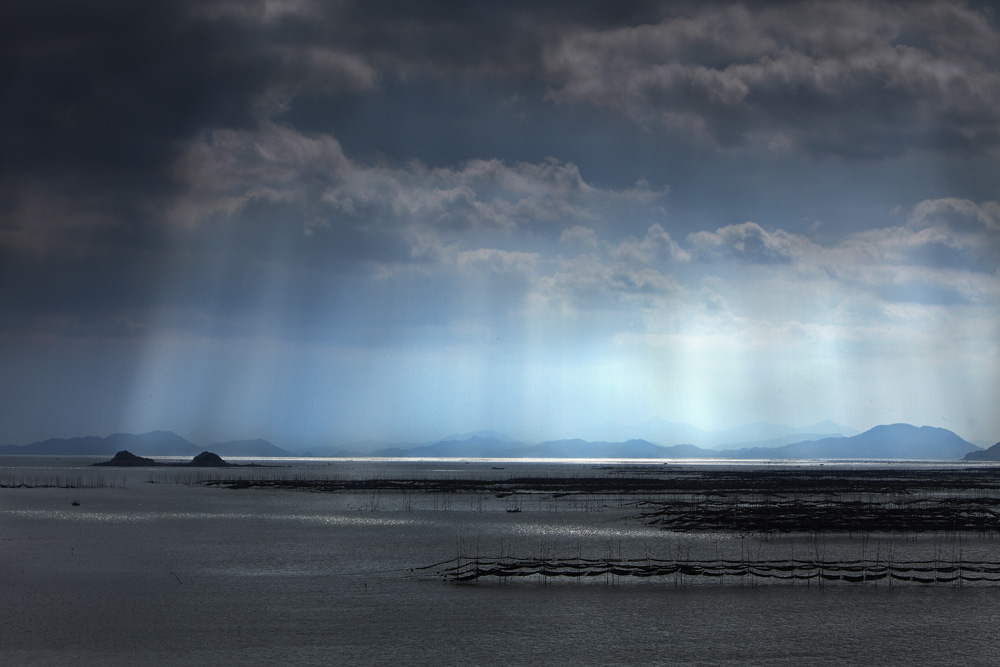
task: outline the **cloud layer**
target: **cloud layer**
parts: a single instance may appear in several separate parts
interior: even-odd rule
[[[800,149],[860,157],[876,157],[917,149],[969,152],[994,151],[1000,142],[1000,71],[1000,34],[985,14],[955,3],[932,2],[905,4],[856,2],[822,3],[807,2],[751,7],[740,5],[712,6],[694,15],[673,16],[656,23],[602,30],[583,29],[567,34],[545,50],[544,66],[554,82],[549,95],[560,102],[584,102],[614,109],[644,123],[657,123],[702,134],[723,147],[734,147],[753,140],[779,149]]]
[[[0,365],[0,413],[14,415],[3,441],[116,430],[191,429],[190,436],[294,438],[412,437],[491,427],[542,437],[575,436],[585,422],[642,420],[654,415],[711,426],[761,419],[802,423],[831,418],[860,428],[887,420],[953,425],[964,436],[994,439],[1000,371],[1000,191],[1000,36],[993,12],[961,2],[608,3],[336,3],[290,0],[284,2],[6,3],[0,13]]]

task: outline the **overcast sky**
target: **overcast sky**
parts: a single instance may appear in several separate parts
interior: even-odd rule
[[[529,439],[586,436],[593,425],[663,419],[717,429],[760,420],[801,426],[827,418],[860,429],[894,421],[948,428],[969,440],[1000,441],[1000,21],[987,4],[954,2],[352,2],[197,0],[78,2],[7,0],[0,8],[0,444],[76,435],[170,429],[198,443],[260,436],[286,446],[368,438],[417,441],[487,427]]]

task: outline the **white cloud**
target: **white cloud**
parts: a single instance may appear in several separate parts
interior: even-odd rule
[[[714,232],[703,231],[689,234],[687,239],[698,257],[705,260],[734,259],[757,263],[790,262],[797,253],[801,254],[810,243],[805,238],[781,230],[767,231],[753,221],[719,228]]]
[[[644,239],[640,240],[630,237],[609,246],[609,253],[615,261],[624,264],[643,266],[651,265],[665,259],[676,261],[686,261],[690,259],[690,255],[675,242],[660,224],[654,224],[648,230]]]
[[[855,288],[874,291],[888,301],[997,305],[1000,292],[996,271],[1000,258],[1000,239],[997,235],[995,217],[998,207],[994,201],[977,205],[965,199],[925,200],[915,206],[905,225],[872,229],[856,233],[835,246],[818,250],[803,257],[835,280]]]
[[[476,271],[487,271],[498,273],[529,275],[533,274],[539,262],[539,254],[517,251],[508,251],[491,248],[480,248],[480,249],[457,252],[454,259],[456,265],[461,268]]]
[[[624,191],[595,189],[584,180],[575,164],[550,159],[541,163],[506,164],[498,160],[471,160],[455,168],[430,168],[415,160],[405,165],[361,164],[345,156],[338,142],[330,134],[307,135],[288,127],[266,122],[258,131],[225,130],[213,132],[208,141],[192,143],[177,165],[177,178],[188,185],[188,192],[175,203],[170,217],[191,226],[214,216],[232,216],[254,201],[289,202],[308,212],[305,224],[313,226],[336,219],[341,224],[406,228],[415,224],[437,228],[443,233],[472,229],[513,230],[591,220],[624,197],[653,201],[664,195],[641,185]]]
[[[649,224],[641,237],[623,233],[619,218],[608,218],[625,202],[648,215],[660,215],[664,192],[642,183],[629,190],[602,189],[588,183],[574,164],[555,161],[507,164],[496,160],[475,160],[450,168],[430,168],[418,162],[361,164],[345,156],[337,140],[327,135],[307,135],[272,123],[256,131],[216,132],[208,142],[193,145],[177,170],[191,186],[172,211],[173,217],[196,228],[236,216],[256,202],[286,205],[300,216],[291,222],[313,232],[317,244],[352,229],[375,231],[408,250],[394,255],[380,243],[381,256],[371,258],[378,280],[410,283],[428,280],[456,295],[470,285],[490,295],[489,317],[556,323],[562,318],[587,325],[573,335],[589,337],[628,335],[731,337],[738,349],[779,349],[785,344],[805,348],[876,350],[870,343],[886,325],[898,335],[914,336],[929,323],[928,314],[963,308],[969,336],[982,341],[988,332],[987,316],[1000,305],[1000,287],[996,275],[998,203],[952,199],[918,202],[903,225],[859,231],[832,245],[821,245],[802,236],[749,221],[690,234],[676,241],[664,223]],[[942,341],[948,332],[941,323],[928,340]]]
[[[598,242],[596,234],[594,230],[588,227],[581,225],[574,225],[574,226],[564,229],[560,236],[560,242],[588,251],[596,250],[598,246]]]
[[[174,202],[167,216],[176,223],[191,227],[217,216],[230,217],[240,213],[247,205],[257,201],[287,202],[299,205],[318,204],[320,197],[354,173],[354,166],[344,155],[338,142],[328,135],[308,137],[290,128],[267,123],[261,131],[219,130],[211,133],[209,141],[191,143],[176,165],[177,179],[188,186],[187,192]],[[352,201],[338,202],[334,197],[333,205],[352,208]]]
[[[915,206],[909,217],[909,224],[919,227],[945,226],[960,230],[995,233],[1000,232],[1000,202],[990,201],[978,205],[969,200],[956,198],[944,198],[933,200],[925,200]]]

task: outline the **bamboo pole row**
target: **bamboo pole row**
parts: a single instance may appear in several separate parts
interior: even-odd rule
[[[539,558],[506,556],[499,558],[458,556],[450,560],[416,569],[430,571],[451,582],[470,582],[485,578],[503,579],[538,576],[546,578],[571,578],[608,576],[645,578],[674,576],[698,578],[746,577],[787,581],[837,581],[851,583],[872,583],[884,580],[922,584],[1000,583],[1000,562],[940,561],[893,561],[866,559],[841,561],[806,559],[756,560],[706,560],[589,558]]]

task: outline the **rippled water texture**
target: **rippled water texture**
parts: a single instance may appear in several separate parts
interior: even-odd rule
[[[993,665],[1000,598],[1000,586],[752,585],[736,580],[702,582],[598,577],[589,580],[450,583],[412,569],[464,554],[659,557],[851,557],[880,554],[1000,559],[1000,541],[976,535],[774,535],[765,537],[715,532],[680,534],[645,525],[631,501],[617,497],[561,498],[545,495],[500,498],[478,494],[354,492],[336,493],[263,489],[234,490],[185,483],[210,478],[214,472],[89,469],[90,459],[0,458],[0,482],[31,476],[34,482],[82,477],[92,481],[89,488],[0,488],[0,663],[15,665],[257,664],[486,665],[540,664],[799,665]],[[594,463],[310,462],[245,474],[356,479],[399,476],[500,478],[525,474],[574,476],[612,473]]]

